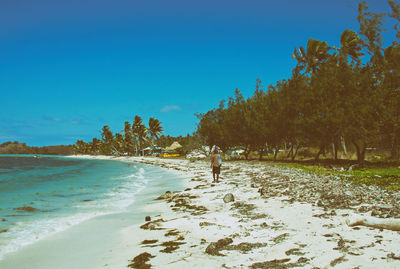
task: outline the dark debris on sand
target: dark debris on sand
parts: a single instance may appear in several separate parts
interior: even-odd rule
[[[400,193],[380,188],[376,186],[369,186],[365,184],[357,184],[338,179],[337,177],[328,175],[315,175],[293,169],[273,167],[260,173],[254,173],[251,175],[252,179],[252,186],[259,188],[259,193],[265,198],[286,196],[290,197],[289,202],[293,203],[294,201],[312,203],[327,210],[338,209],[355,209],[361,213],[370,212],[371,210],[371,215],[381,218],[400,218]],[[333,215],[325,214],[316,217],[330,217]]]
[[[247,253],[252,250],[256,248],[266,247],[267,243],[253,243],[243,242],[236,245],[229,245],[224,248],[227,250],[236,250],[241,252],[242,253]]]
[[[142,269],[146,269],[151,268],[151,264],[147,264],[147,263],[150,259],[156,257],[146,252],[145,252],[138,255],[132,260],[129,261],[133,262],[127,266],[130,268]]]
[[[162,225],[160,223],[165,221],[162,219],[156,219],[158,220],[150,221],[140,226],[141,229],[150,230],[161,230],[165,228],[161,228],[158,226]]]
[[[268,261],[255,263],[250,266],[250,268],[254,268],[273,269],[282,269],[299,267],[303,267],[309,260],[310,259],[304,257],[300,257],[297,261],[297,262],[292,263],[288,263],[290,260],[290,258],[280,259],[276,259]]]
[[[145,245],[157,243],[159,241],[157,240],[144,240],[140,243]]]
[[[224,238],[217,241],[218,242],[213,242],[208,245],[205,251],[207,254],[215,256],[226,256],[220,253],[220,251],[224,249],[233,242],[232,238]]]
[[[164,249],[160,250],[160,252],[166,253],[170,253],[178,249],[180,245],[185,244],[187,243],[183,242],[169,241],[168,241],[163,243],[159,245],[165,247]]]
[[[345,256],[340,256],[342,257],[339,257],[335,259],[330,262],[330,266],[331,266],[333,267],[342,262],[347,261],[347,259],[345,259]]]

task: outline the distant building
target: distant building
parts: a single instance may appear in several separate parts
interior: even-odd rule
[[[176,141],[174,142],[170,145],[170,146],[166,148],[166,152],[169,153],[173,153],[177,152],[178,149],[182,148],[182,145],[178,144],[180,143]]]

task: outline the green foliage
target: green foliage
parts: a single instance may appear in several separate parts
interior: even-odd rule
[[[145,148],[144,147],[145,141],[146,143],[148,132],[147,134],[147,129],[143,123],[142,118],[137,115],[136,115],[133,122],[132,127],[132,133],[135,141],[136,147],[135,145],[136,151],[136,155],[138,155],[141,149]]]
[[[264,152],[274,152],[274,160],[283,145],[290,146],[288,157],[294,159],[300,146],[318,147],[319,151],[315,155],[315,160],[332,148],[332,156],[337,160],[340,147],[346,155],[350,146],[357,152],[357,159],[360,163],[364,162],[367,148],[391,149],[392,158],[399,158],[400,140],[400,43],[396,40],[387,49],[383,48],[382,36],[384,17],[388,16],[400,22],[400,5],[390,0],[389,4],[393,13],[387,14],[370,12],[365,2],[360,3],[357,19],[360,25],[359,33],[346,29],[340,36],[341,48],[331,47],[324,41],[309,38],[306,48],[301,46],[295,49],[292,56],[298,62],[290,79],[281,80],[265,89],[257,78],[255,93],[246,100],[237,89],[233,97],[229,98],[227,105],[222,101],[219,107],[199,116],[198,134],[209,146],[217,145],[224,151],[238,147],[244,149],[246,158],[250,151],[258,150],[261,159]],[[399,24],[394,27],[399,32]]]
[[[150,137],[150,140],[152,148],[154,149],[155,145],[154,144],[154,140],[158,138],[159,136],[163,131],[160,121],[154,118],[150,118],[148,124],[149,125],[148,129],[148,133]]]
[[[134,145],[132,128],[129,122],[127,121],[125,121],[124,126],[124,147],[123,151],[130,155],[134,152]]]
[[[400,190],[400,166],[390,165],[388,164],[382,167],[371,165],[353,170],[353,171],[341,170],[337,168],[333,169],[330,167],[319,165],[303,163],[276,163],[276,165],[301,170],[305,172],[320,175],[332,176],[337,179],[351,182],[359,184],[371,185],[378,186],[392,190]]]
[[[31,147],[26,145],[26,143],[20,143],[17,141],[13,141],[15,142],[7,141],[9,142],[2,143],[0,146],[0,154],[34,154],[57,155],[68,155],[72,153],[73,151],[73,147],[69,145],[46,146],[42,147]]]
[[[132,125],[127,121],[124,122],[124,128],[121,132],[113,134],[110,127],[106,125],[101,129],[101,140],[93,138],[92,142],[87,143],[79,139],[73,146],[73,152],[76,154],[92,154],[115,155],[130,155],[134,154],[139,155],[143,149],[150,145],[155,148],[156,144],[156,140],[163,131],[160,121],[154,118],[150,118],[148,129],[143,123],[141,116],[135,116]]]
[[[109,126],[105,125],[102,129],[101,138],[102,136],[102,143],[100,147],[100,152],[105,155],[109,155],[113,153],[113,143],[114,137]],[[87,153],[86,151],[85,153]]]

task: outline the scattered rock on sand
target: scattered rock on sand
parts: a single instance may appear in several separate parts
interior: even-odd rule
[[[153,230],[160,230],[164,228],[159,228],[160,224],[161,226],[160,222],[164,222],[164,220],[162,219],[156,219],[158,220],[151,221],[146,223],[139,227],[142,229]]]
[[[400,255],[396,255],[392,252],[388,254],[387,257],[392,259],[399,260],[400,260]]]
[[[146,216],[145,219],[145,221],[151,221],[151,217],[150,216]]]
[[[225,195],[223,199],[224,202],[226,203],[233,202],[235,200],[233,194],[231,193],[229,193]]]
[[[170,199],[172,195],[173,194],[169,191],[166,191],[166,192],[154,200],[163,200]]]
[[[200,222],[199,225],[201,227],[206,226],[217,225],[215,223],[205,222]]]

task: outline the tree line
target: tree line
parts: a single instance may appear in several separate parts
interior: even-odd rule
[[[218,107],[198,115],[199,121],[196,132],[208,146],[217,145],[224,151],[239,147],[244,149],[246,158],[251,151],[258,151],[261,160],[266,151],[273,152],[275,161],[280,148],[284,145],[288,145],[289,151],[286,156],[294,160],[300,147],[306,146],[319,148],[315,156],[316,161],[326,150],[332,151],[333,158],[338,159],[338,149],[346,155],[349,148],[355,151],[359,162],[364,162],[367,148],[377,148],[389,150],[392,158],[399,159],[400,148],[400,4],[390,0],[391,13],[371,13],[365,1],[359,4],[357,17],[360,27],[358,33],[352,30],[345,30],[340,36],[340,47],[330,46],[324,41],[309,39],[305,48],[301,46],[294,49],[292,56],[297,62],[290,78],[281,80],[264,88],[260,79],[257,79],[254,94],[246,99],[238,90],[226,101],[222,100]],[[396,37],[390,46],[383,47],[382,33],[385,19],[394,19]]]
[[[78,140],[73,146],[74,153],[79,154],[92,154],[115,155],[121,155],[125,154],[132,155],[139,155],[144,148],[150,146],[153,150],[156,146],[155,141],[163,131],[163,129],[159,120],[151,117],[148,122],[148,127],[145,126],[141,117],[136,115],[133,120],[132,125],[129,121],[125,121],[123,130],[118,133],[113,134],[109,126],[105,125],[101,131],[101,139],[93,138],[91,142],[85,142],[82,140]]]
[[[72,152],[72,147],[69,145],[43,146],[44,147],[31,147],[29,146],[25,143],[21,143],[17,141],[13,142],[9,141],[1,144],[0,145],[0,154],[32,154],[55,155],[70,155]]]

